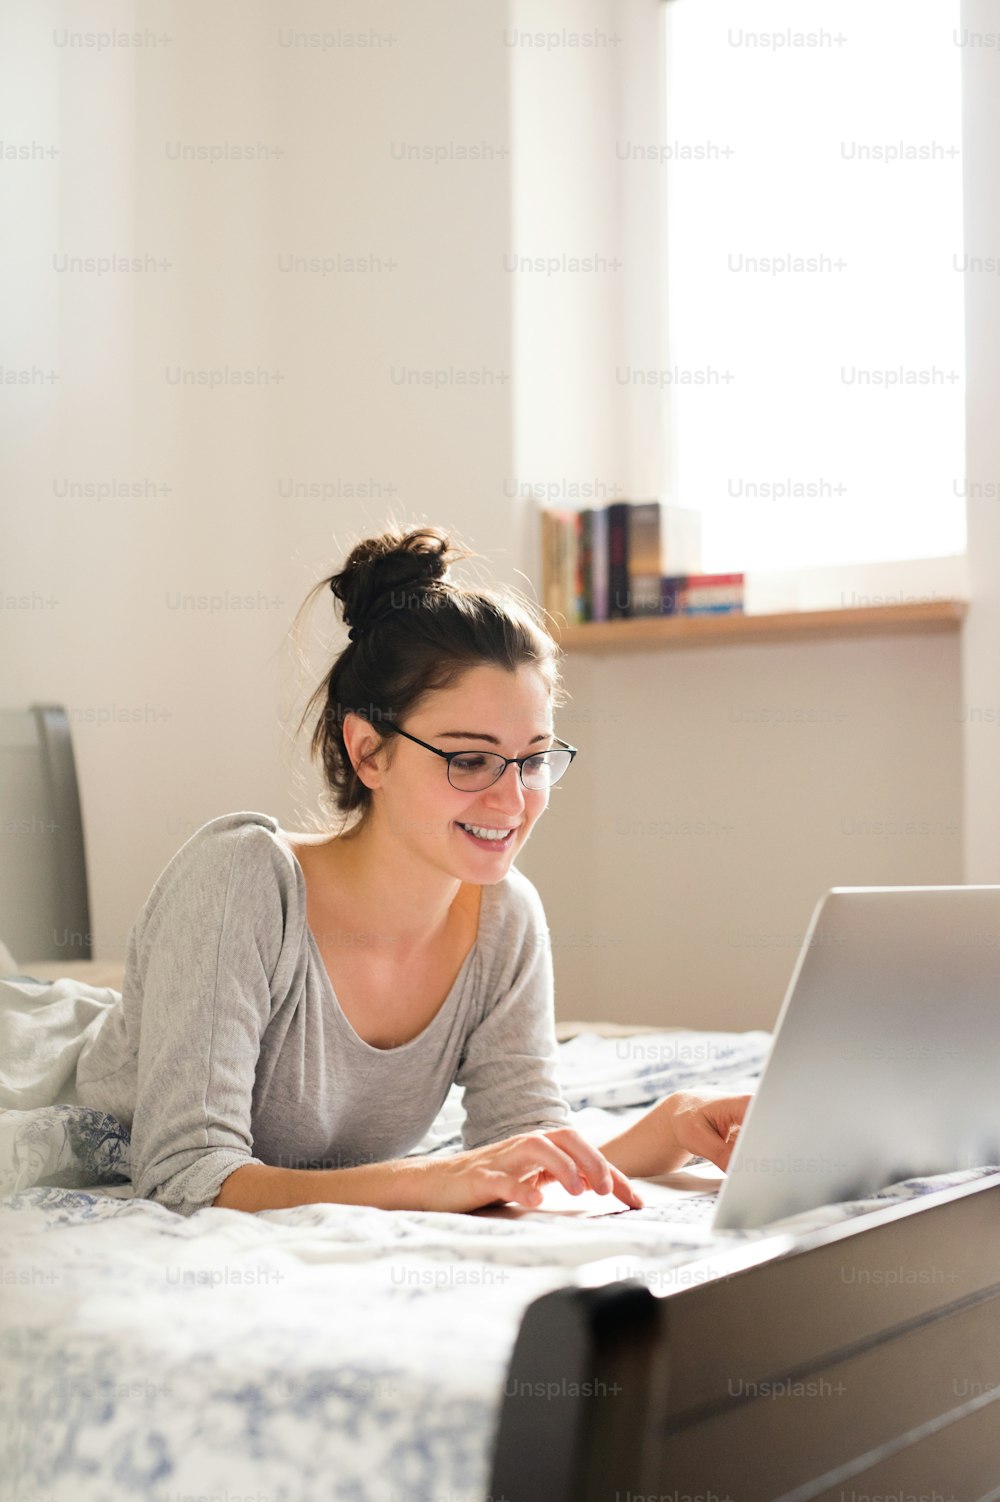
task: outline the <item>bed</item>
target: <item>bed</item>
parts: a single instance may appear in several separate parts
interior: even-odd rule
[[[754,1499],[971,1499],[1000,1498],[1000,1273],[1000,1174],[995,1166],[891,1186],[872,1199],[833,1206],[757,1231],[713,1237],[708,1225],[719,1174],[705,1164],[642,1186],[648,1207],[629,1213],[593,1196],[592,1214],[554,1185],[542,1211],[489,1210],[463,1216],[321,1204],[249,1215],[209,1207],[188,1219],[130,1194],[127,1134],[113,1118],[67,1105],[0,1114],[0,1497],[66,1502],[350,1499],[354,1502],[591,1502],[750,1502]],[[559,1076],[578,1131],[600,1143],[673,1088],[752,1089],[768,1052],[769,1034],[563,1029]],[[459,1144],[461,1096],[454,1090],[417,1152],[450,1152]]]

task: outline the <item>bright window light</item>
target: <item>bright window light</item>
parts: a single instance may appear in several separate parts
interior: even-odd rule
[[[962,232],[960,63],[965,39],[957,0],[807,0],[749,5],[743,0],[667,0],[666,63],[667,368],[661,375],[669,409],[670,499],[703,511],[703,570],[768,569],[946,556],[965,550],[963,286],[966,276],[988,273],[965,261]]]

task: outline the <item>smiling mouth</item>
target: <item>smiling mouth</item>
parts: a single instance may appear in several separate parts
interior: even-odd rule
[[[469,825],[456,821],[456,826],[475,844],[479,847],[485,849],[503,850],[509,847],[517,827],[497,827],[477,825]]]

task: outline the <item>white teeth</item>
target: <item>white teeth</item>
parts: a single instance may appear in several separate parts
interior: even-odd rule
[[[468,825],[463,824],[462,827],[482,839],[497,841],[505,839],[512,831],[491,829],[484,827]]]

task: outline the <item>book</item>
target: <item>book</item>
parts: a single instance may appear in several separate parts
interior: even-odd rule
[[[588,622],[594,620],[593,527],[594,512],[592,508],[585,508],[580,513],[579,582],[579,589],[581,601],[581,621]]]
[[[631,616],[631,605],[629,571],[629,519],[630,505],[626,502],[613,502],[606,508],[608,516],[608,619],[625,618]]]
[[[542,568],[541,600],[544,609],[558,626],[639,616],[715,614],[743,610],[744,574],[738,573],[708,575],[696,572],[700,556],[700,515],[692,510],[656,501],[639,503],[615,502],[605,507],[540,509],[540,540]]]
[[[717,575],[689,575],[683,578],[664,578],[661,582],[662,592],[674,594],[675,607],[672,613],[686,616],[743,612],[745,576],[742,572]]]
[[[583,591],[580,555],[581,551],[581,511],[569,509],[563,512],[566,530],[567,546],[565,560],[565,583],[566,603],[564,611],[568,625],[577,624],[583,619]]]
[[[571,597],[573,588],[570,558],[570,535],[566,509],[560,508],[555,511],[556,559],[556,582],[555,595],[558,602],[558,614],[560,623],[572,624]]]
[[[700,564],[700,514],[693,509],[679,507],[658,500],[633,504],[630,509],[628,563],[632,616],[664,614],[661,581],[664,576],[673,577],[696,574]]]
[[[552,510],[542,509],[540,514],[541,530],[542,579],[541,600],[544,611],[552,618],[556,618],[561,608],[560,589],[560,577],[558,565],[558,518]]]
[[[660,615],[671,616],[681,613],[681,598],[686,582],[686,576],[662,576],[660,582]]]
[[[555,626],[576,624],[582,619],[583,601],[583,585],[580,562],[580,513],[568,508],[541,510],[542,587],[541,594],[543,608],[553,619]]]
[[[608,619],[609,581],[609,520],[607,508],[593,509],[591,522],[592,544],[592,574],[593,620],[604,621]]]
[[[661,544],[661,514],[658,502],[634,503],[630,508],[628,523],[628,547],[627,558],[630,613],[633,617],[660,614]]]

